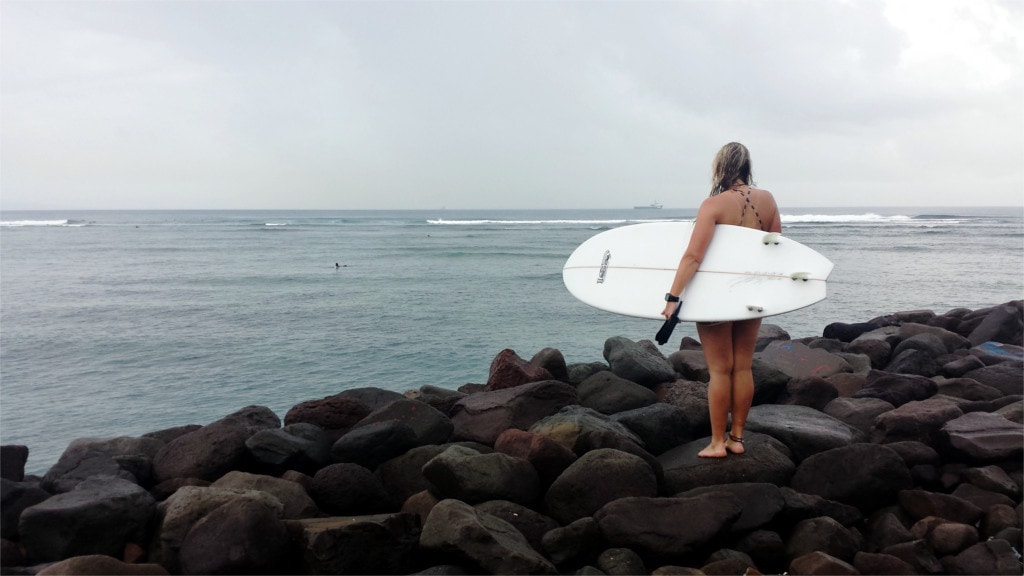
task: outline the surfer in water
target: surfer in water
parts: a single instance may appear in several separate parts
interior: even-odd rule
[[[689,244],[680,262],[666,298],[666,304],[662,313],[667,319],[675,314],[679,305],[679,297],[700,266],[717,224],[737,225],[767,232],[781,232],[781,221],[777,205],[771,192],[752,187],[750,154],[746,147],[739,143],[733,142],[722,147],[714,158],[711,193],[698,210]],[[698,453],[700,457],[717,458],[744,453],[743,432],[754,394],[752,362],[761,321],[757,319],[716,322],[698,322],[696,326],[710,374],[708,398],[712,434],[710,444]],[[730,410],[733,418],[729,426]]]

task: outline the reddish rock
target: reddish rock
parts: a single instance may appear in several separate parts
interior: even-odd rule
[[[539,420],[556,413],[562,408],[578,402],[575,389],[570,385],[552,379],[504,389],[474,394],[460,400],[454,405],[452,419],[455,438],[471,440],[492,446],[500,434],[510,428],[527,429]]]
[[[884,444],[901,441],[915,441],[931,445],[936,443],[940,436],[940,430],[945,423],[964,415],[961,410],[953,401],[943,398],[932,398],[922,401],[911,401],[893,410],[881,414],[875,419],[871,432],[871,441],[878,444]]]
[[[814,551],[795,558],[790,562],[789,573],[796,575],[855,575],[860,573],[854,566],[842,560],[820,551]]]
[[[821,349],[813,349],[797,341],[777,341],[768,345],[765,350],[757,355],[761,359],[771,364],[792,378],[809,377],[813,376],[823,378],[842,372],[852,372],[851,366],[843,358]]]
[[[913,575],[917,574],[914,567],[897,557],[891,555],[865,552],[861,551],[855,555],[853,565],[861,574],[870,575]]]
[[[371,412],[371,408],[361,401],[342,395],[335,395],[319,399],[302,402],[292,407],[285,415],[284,424],[289,425],[299,423],[306,423],[315,425],[327,430],[347,431]]]
[[[96,575],[119,576],[162,576],[170,574],[165,568],[157,564],[149,563],[128,563],[106,555],[87,555],[73,557],[49,565],[37,572],[37,576],[91,576]]]
[[[578,458],[572,450],[545,436],[513,428],[505,431],[497,438],[494,447],[496,451],[526,460],[535,468],[543,486],[548,486]]]
[[[553,380],[554,376],[547,370],[541,366],[532,364],[521,358],[512,349],[505,349],[498,354],[492,362],[485,391],[493,391],[516,387],[524,384],[546,380]]]
[[[1020,460],[1024,450],[1024,437],[1021,425],[1010,421],[1000,415],[978,412],[972,412],[950,421],[941,427],[942,446],[955,458],[980,463],[1008,460]]]

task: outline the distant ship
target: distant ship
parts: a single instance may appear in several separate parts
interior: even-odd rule
[[[659,210],[663,208],[663,204],[656,202],[648,205],[640,206],[634,206],[634,209],[643,210]]]

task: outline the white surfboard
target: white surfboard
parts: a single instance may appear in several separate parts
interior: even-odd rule
[[[833,267],[832,262],[811,248],[781,235],[737,226],[717,225],[710,244],[698,271],[683,292],[679,319],[689,321],[726,321],[777,315],[811,305],[826,298],[826,281]],[[669,289],[693,228],[693,222],[657,222],[624,226],[597,234],[584,242],[571,254],[563,268],[563,281],[570,293],[583,302],[599,309],[629,316],[663,320],[664,295]]]

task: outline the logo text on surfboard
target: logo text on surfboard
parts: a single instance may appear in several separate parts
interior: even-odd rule
[[[602,261],[597,280],[597,283],[600,284],[604,283],[605,278],[607,271],[608,265],[610,260],[611,254],[610,250],[606,250],[603,256]]]

